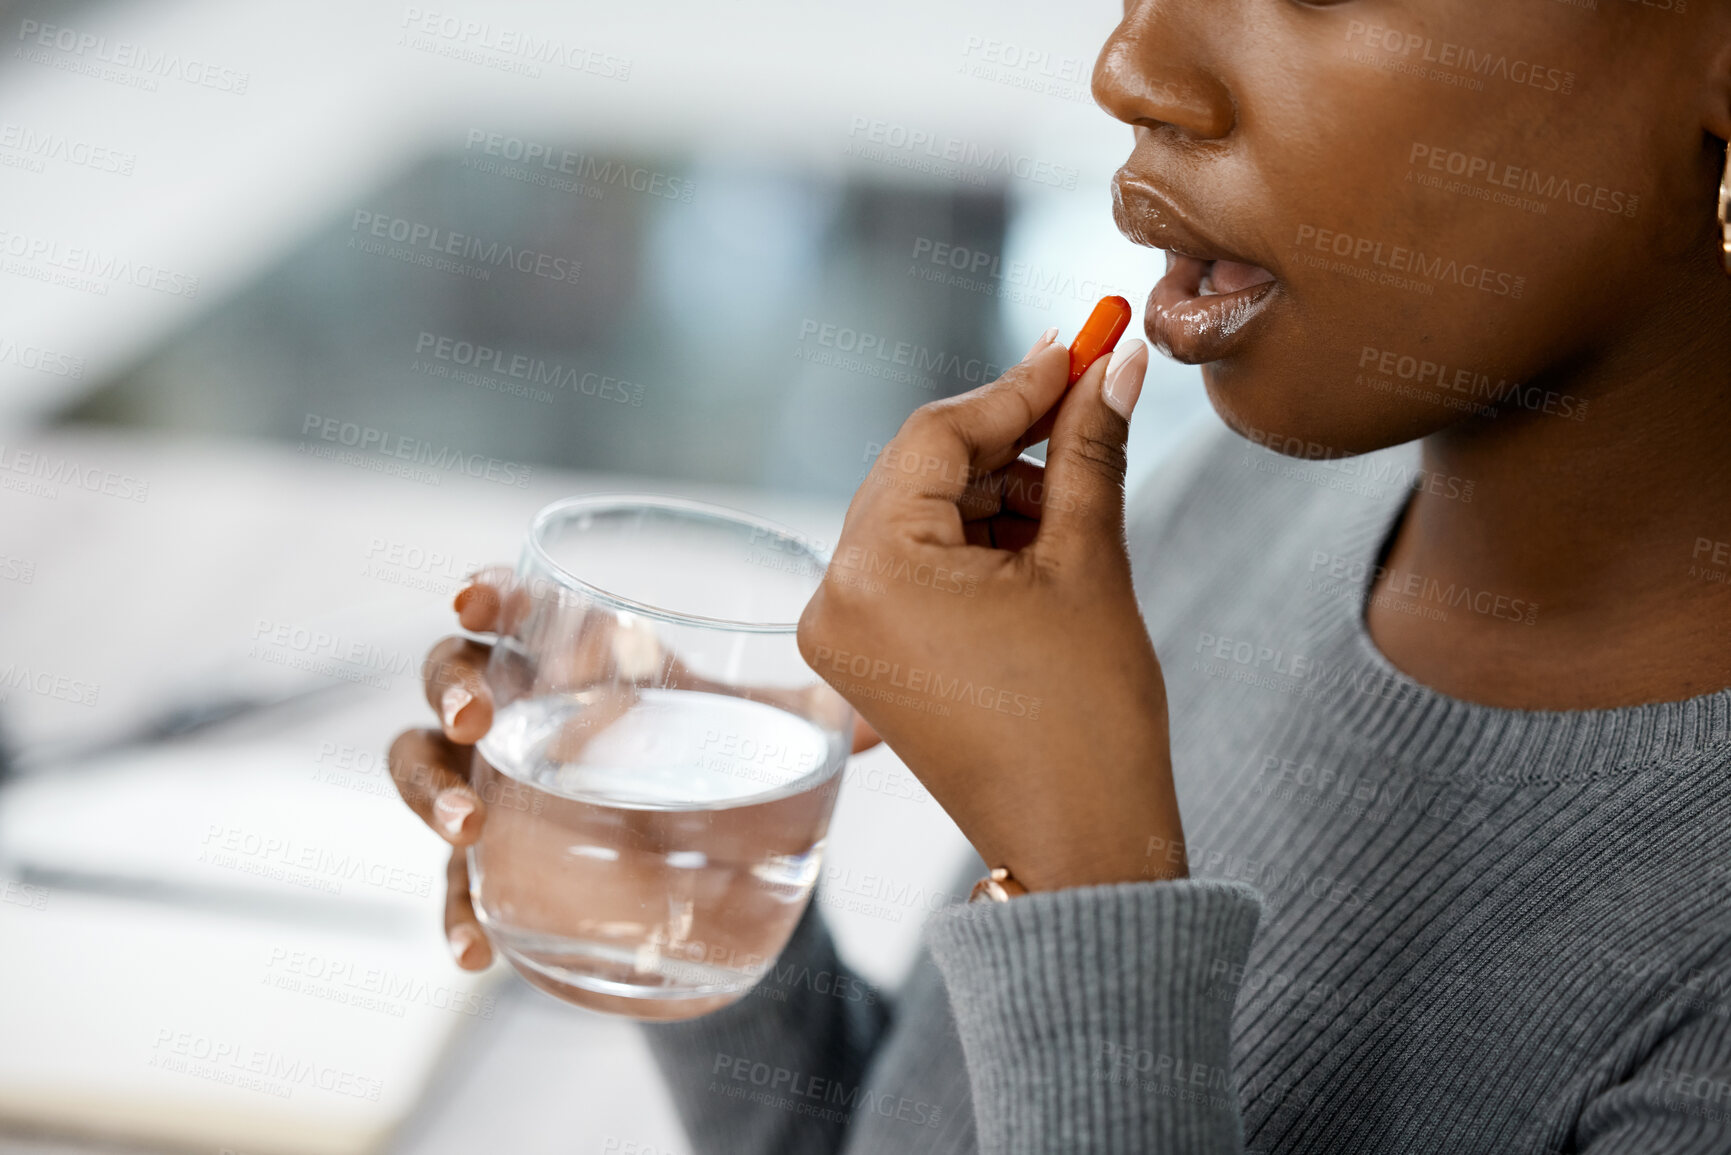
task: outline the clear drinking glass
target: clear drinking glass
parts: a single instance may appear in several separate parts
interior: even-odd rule
[[[693,1017],[734,1001],[754,985],[780,952],[811,896],[852,733],[853,711],[802,661],[795,643],[796,620],[826,570],[824,552],[790,531],[727,509],[677,499],[609,496],[566,499],[541,510],[531,526],[487,675],[497,708],[492,729],[476,748],[471,779],[488,808],[481,839],[468,851],[473,904],[492,941],[530,982],[563,999],[592,1009],[656,1021]]]

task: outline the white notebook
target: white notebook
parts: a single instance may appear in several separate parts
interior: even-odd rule
[[[461,973],[450,960],[439,925],[446,849],[402,808],[379,761],[367,762],[363,747],[309,734],[305,742],[286,739],[167,748],[94,767],[16,783],[0,795],[0,1078],[0,1120],[14,1126],[218,1150],[332,1155],[377,1150],[405,1118],[445,1049],[460,1031],[493,1015],[490,979]]]

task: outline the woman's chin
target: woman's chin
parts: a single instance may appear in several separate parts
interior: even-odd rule
[[[1402,444],[1429,434],[1459,419],[1435,408],[1406,402],[1394,404],[1367,390],[1351,395],[1341,392],[1353,388],[1351,377],[1333,382],[1333,391],[1316,389],[1313,378],[1293,368],[1258,370],[1250,358],[1238,357],[1202,365],[1202,377],[1211,405],[1228,427],[1252,442],[1288,457],[1317,460],[1359,455]]]

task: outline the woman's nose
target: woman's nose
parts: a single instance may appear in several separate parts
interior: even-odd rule
[[[1190,138],[1219,139],[1230,133],[1236,121],[1235,103],[1224,81],[1207,66],[1219,17],[1208,13],[1220,0],[1129,0],[1126,16],[1104,45],[1093,72],[1092,91],[1096,101],[1114,117],[1130,125],[1150,129],[1171,128]]]

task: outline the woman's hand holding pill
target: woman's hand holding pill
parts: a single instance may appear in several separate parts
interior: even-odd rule
[[[952,816],[989,864],[1006,866],[1030,891],[1166,877],[1182,871],[1183,856],[1147,856],[1151,837],[1181,846],[1182,834],[1171,775],[1164,682],[1135,599],[1124,535],[1123,491],[1128,420],[1147,367],[1147,347],[1138,341],[1093,366],[1069,389],[1069,352],[1046,335],[1021,363],[991,385],[916,410],[882,453],[850,506],[829,574],[801,621],[800,642],[807,661],[857,708]],[[1019,459],[1023,448],[1049,436],[1047,466]]]

